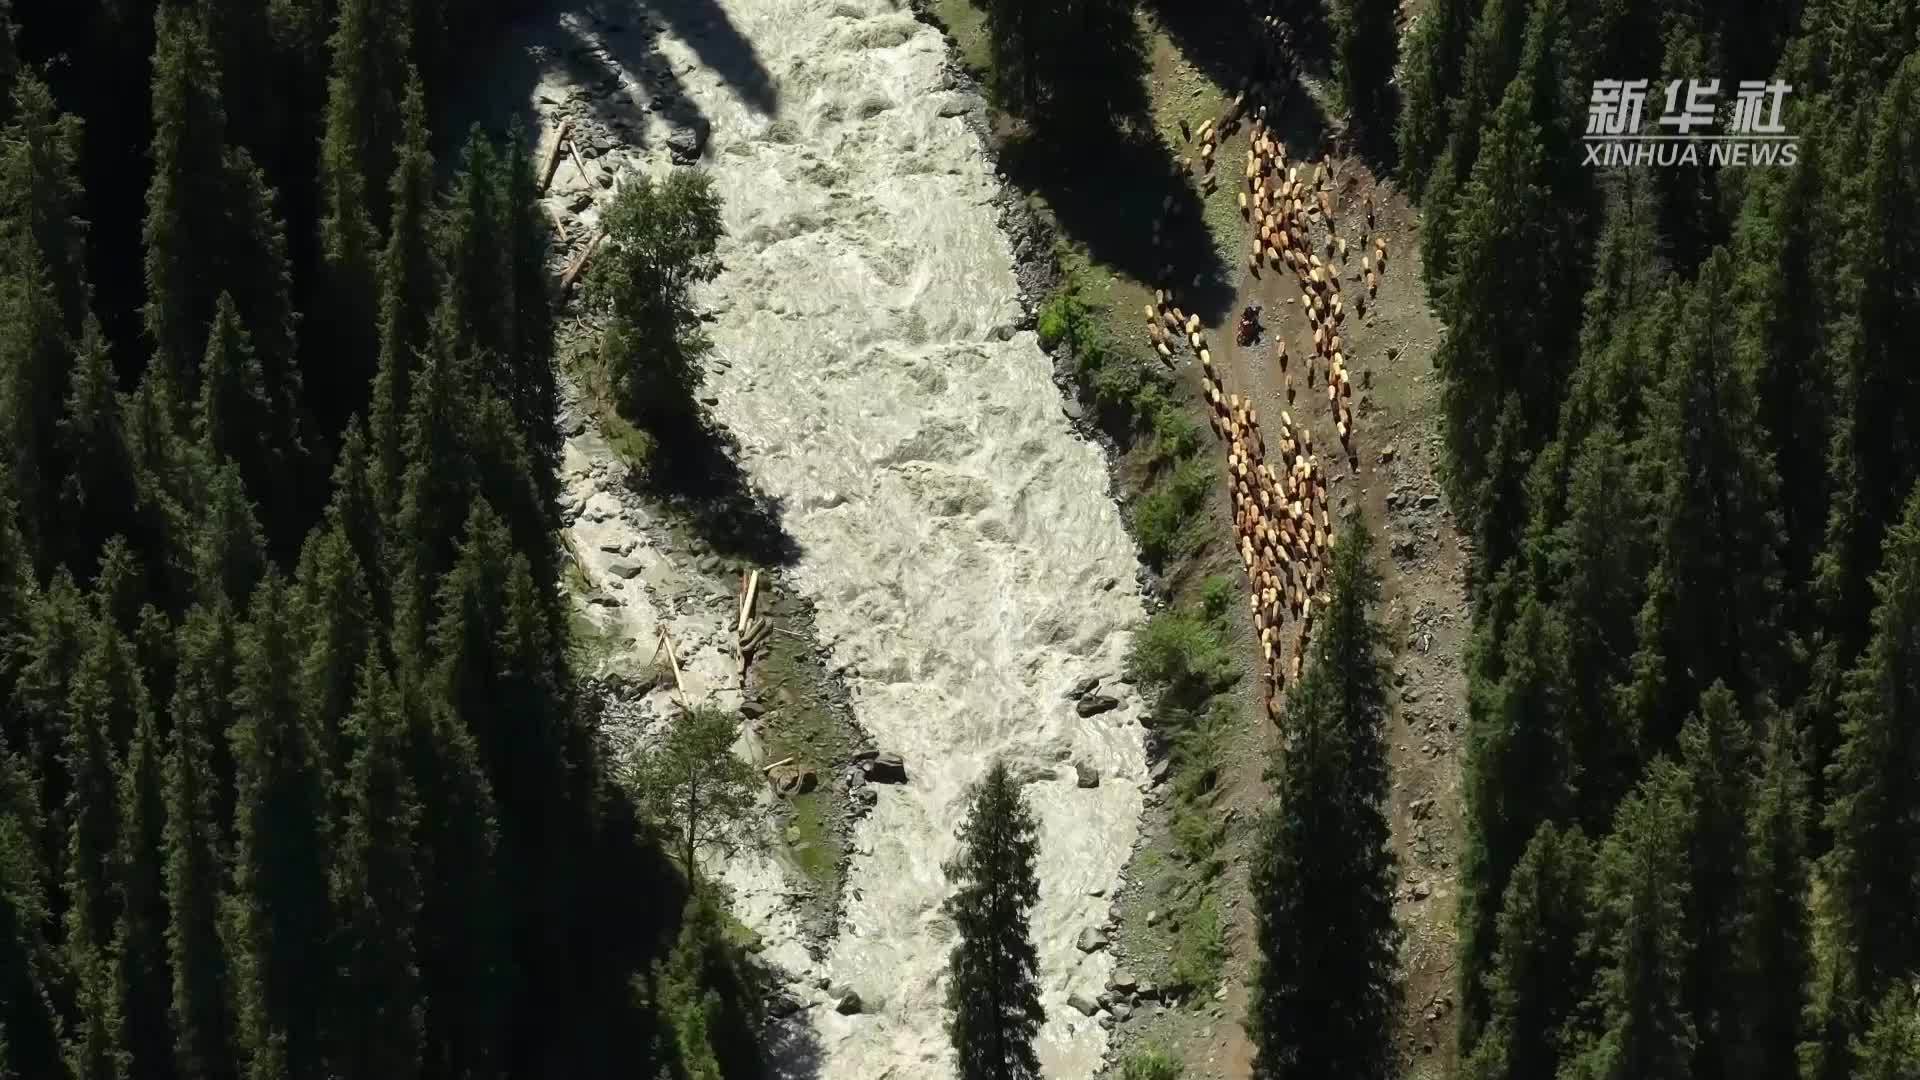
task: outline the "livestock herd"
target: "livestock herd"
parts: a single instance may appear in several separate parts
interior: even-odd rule
[[[1312,432],[1283,409],[1272,460],[1253,402],[1226,391],[1197,314],[1183,311],[1171,286],[1172,268],[1167,266],[1154,303],[1145,306],[1149,337],[1158,355],[1169,364],[1182,344],[1198,359],[1214,436],[1227,444],[1227,475],[1238,549],[1249,584],[1249,600],[1265,673],[1263,695],[1267,715],[1278,721],[1284,687],[1299,678],[1311,638],[1315,604],[1324,604],[1334,530],[1329,507],[1329,478],[1314,451]],[[1352,279],[1366,287],[1351,308],[1362,319],[1388,265],[1388,244],[1377,232],[1372,196],[1364,199],[1365,230],[1354,245],[1338,229],[1333,158],[1329,156],[1303,177],[1301,167],[1288,165],[1285,146],[1268,124],[1268,105],[1258,105],[1249,122],[1249,146],[1238,203],[1249,226],[1248,272],[1257,280],[1265,270],[1293,274],[1314,347],[1300,365],[1309,391],[1321,370],[1332,421],[1349,468],[1359,470],[1347,343],[1342,334],[1350,309],[1340,281],[1357,246],[1361,266]],[[1182,158],[1183,168],[1202,172],[1202,191],[1213,192],[1220,144],[1238,130],[1249,100],[1266,100],[1266,87],[1256,82],[1232,101],[1222,116],[1190,132],[1182,123],[1182,140],[1199,142],[1197,157]],[[1291,55],[1278,23],[1268,20],[1269,71],[1289,72]],[[1291,361],[1283,334],[1275,334],[1274,362],[1283,376],[1288,405],[1296,403]],[[1289,649],[1281,633],[1288,617],[1299,624]],[[1155,221],[1155,244],[1159,245],[1162,222]],[[1163,204],[1163,221],[1174,203]]]

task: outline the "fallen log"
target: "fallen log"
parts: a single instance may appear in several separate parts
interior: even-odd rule
[[[543,162],[539,190],[543,195],[548,189],[558,166],[563,147],[567,145],[572,126],[572,119],[563,121],[547,151]]]
[[[559,286],[562,297],[568,294],[579,276],[583,273],[591,256],[605,239],[607,235],[604,230],[595,235],[573,258],[561,276]]]
[[[586,169],[583,160],[579,154],[573,140],[567,139],[566,146],[570,157],[579,172],[584,183],[591,184],[593,179]]]
[[[755,568],[752,572],[741,606],[737,626],[737,633],[744,634],[752,617],[757,591],[759,575],[759,570]]]

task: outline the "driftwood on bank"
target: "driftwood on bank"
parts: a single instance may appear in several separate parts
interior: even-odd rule
[[[547,150],[543,161],[539,189],[543,195],[548,189],[558,166],[563,147],[569,144],[569,137],[572,127],[572,120],[568,119],[562,122]]]
[[[563,272],[559,281],[560,292],[563,297],[569,292],[585,268],[592,255],[605,239],[607,234],[603,229],[595,235],[580,251],[575,254]]]
[[[569,138],[566,142],[566,148],[582,179],[583,183],[591,184],[592,178],[588,172],[574,142]]]
[[[681,671],[677,657],[677,651],[666,628],[663,624],[658,630],[658,643],[655,655],[656,660],[662,648],[668,656],[680,707],[684,711],[691,711],[684,688]]]

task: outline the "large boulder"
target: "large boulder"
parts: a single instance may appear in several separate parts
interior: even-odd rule
[[[1077,788],[1090,789],[1099,787],[1100,781],[1100,774],[1096,768],[1083,762],[1074,762]]]
[[[1075,708],[1077,714],[1081,717],[1089,717],[1110,711],[1117,708],[1120,703],[1117,699],[1110,696],[1090,693],[1077,701]]]
[[[897,753],[881,752],[866,760],[862,764],[863,774],[868,781],[876,783],[905,783],[908,779],[903,759]]]
[[[858,993],[849,988],[838,1000],[835,1005],[835,1011],[842,1015],[855,1015],[861,1013],[864,1007],[862,999]]]
[[[1083,994],[1075,992],[1068,997],[1068,1005],[1089,1017],[1094,1016],[1099,1010],[1099,1006],[1096,1001]]]
[[[1105,932],[1097,927],[1090,926],[1083,929],[1077,938],[1076,945],[1080,951],[1090,953],[1105,948],[1108,944],[1108,938]]]

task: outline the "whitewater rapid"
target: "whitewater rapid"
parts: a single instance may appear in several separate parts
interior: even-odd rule
[[[751,858],[728,870],[743,916],[770,938],[769,956],[864,1002],[860,1013],[842,1016],[822,994],[805,1015],[818,1035],[823,1080],[935,1080],[953,1074],[941,998],[951,930],[939,912],[967,789],[999,755],[1037,776],[1024,790],[1040,822],[1041,899],[1032,921],[1048,1018],[1037,1047],[1047,1076],[1079,1079],[1099,1067],[1107,1033],[1066,1001],[1073,992],[1098,997],[1111,967],[1107,952],[1076,949],[1080,932],[1108,921],[1110,894],[1136,837],[1146,779],[1139,700],[1118,680],[1130,633],[1144,618],[1133,549],[1113,500],[1102,451],[1074,434],[1033,333],[1011,330],[1022,318],[1009,244],[997,221],[998,180],[966,113],[979,104],[950,83],[944,39],[890,0],[689,0],[679,5],[609,5],[559,16],[576,43],[652,23],[650,50],[710,127],[699,166],[710,172],[725,209],[724,273],[698,293],[716,349],[702,390],[716,418],[738,438],[747,475],[782,504],[781,521],[802,551],[790,580],[815,603],[821,642],[847,679],[856,716],[878,747],[904,757],[909,783],[879,786],[877,807],[857,826],[841,931],[819,968],[795,944],[771,861]],[[660,107],[602,160],[657,176],[670,167]],[[1092,675],[1120,708],[1083,719],[1065,691]],[[541,77],[542,102],[558,101],[578,72],[556,64]],[[622,74],[617,92],[644,104],[656,81],[637,70]],[[1077,786],[1073,761],[1098,771],[1098,787]],[[625,56],[616,46],[595,54],[611,66]]]

